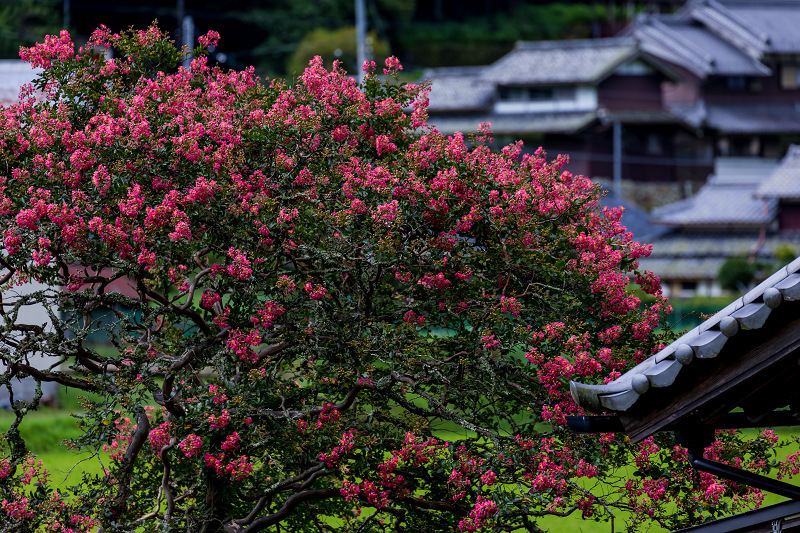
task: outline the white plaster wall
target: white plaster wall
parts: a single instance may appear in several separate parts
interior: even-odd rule
[[[580,86],[576,88],[575,98],[567,100],[531,101],[496,101],[494,108],[495,113],[542,113],[563,112],[586,111],[596,110],[598,105],[597,94],[596,88],[592,86]]]

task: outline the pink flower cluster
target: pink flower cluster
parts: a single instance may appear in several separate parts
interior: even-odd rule
[[[228,251],[228,256],[231,257],[233,261],[231,265],[226,268],[229,275],[240,280],[248,280],[252,275],[251,261],[247,258],[245,253],[232,247]]]
[[[212,429],[221,429],[227,426],[230,422],[230,416],[227,410],[223,409],[219,417],[214,414],[210,414],[207,419]]]
[[[330,296],[328,294],[326,288],[319,284],[313,284],[309,281],[304,287],[304,289],[308,295],[312,300],[321,300]]]
[[[10,501],[4,499],[0,505],[6,512],[8,516],[16,520],[23,520],[33,518],[34,514],[30,508],[28,498],[15,493],[17,499]]]
[[[252,347],[261,344],[261,338],[257,329],[246,331],[236,329],[230,332],[230,337],[226,344],[228,350],[232,353],[236,355],[238,359],[245,362],[254,363],[258,361],[258,357]]]
[[[319,460],[325,463],[328,468],[336,468],[340,463],[343,456],[349,454],[355,446],[355,435],[352,430],[342,433],[337,445],[329,453],[321,453],[319,456]]]
[[[199,453],[202,447],[202,439],[198,436],[194,434],[189,434],[179,443],[179,447],[186,457],[192,457],[198,453]]]
[[[150,430],[148,437],[148,441],[150,445],[156,453],[160,458],[162,449],[169,444],[171,437],[169,433],[170,431],[170,423],[165,421],[156,428]]]
[[[473,507],[468,516],[459,522],[459,530],[469,532],[479,531],[479,530],[490,527],[491,521],[497,513],[498,509],[497,505],[494,501],[478,496],[476,504]]]
[[[444,289],[450,286],[451,284],[450,280],[446,279],[444,272],[440,272],[435,274],[426,273],[417,283],[423,286],[428,289]]]
[[[224,453],[215,455],[207,452],[204,457],[204,461],[207,467],[214,470],[219,475],[228,474],[234,481],[241,481],[247,478],[253,472],[253,468],[252,464],[247,456],[241,456],[229,461]]]

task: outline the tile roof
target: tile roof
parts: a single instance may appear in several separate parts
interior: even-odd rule
[[[753,254],[755,258],[766,263],[772,263],[779,248],[789,245],[797,249],[800,245],[800,233],[794,232],[767,235],[762,241],[756,232],[749,235],[721,233],[713,234],[697,234],[675,233],[661,236],[650,240],[654,248],[649,257],[640,259],[640,268],[653,272],[663,279],[678,280],[716,280],[722,265],[730,257],[747,257]]]
[[[786,155],[779,165],[771,174],[768,178],[757,190],[757,195],[764,198],[775,198],[800,199],[800,146],[796,145],[791,145]]]
[[[706,124],[710,127],[717,129],[723,133],[743,133],[747,134],[764,133],[794,133],[800,130],[800,107],[793,105],[751,105],[723,106],[707,106]]]
[[[768,224],[776,215],[777,204],[776,200],[756,198],[755,193],[758,186],[750,184],[734,184],[718,183],[712,176],[694,197],[662,207],[653,212],[653,222],[671,226],[694,227],[700,226],[723,227],[757,227]]]
[[[757,248],[756,256],[762,258],[772,258],[778,248],[787,244],[800,245],[800,232],[784,232],[768,235],[760,242],[758,232],[754,230],[749,232],[739,232],[731,233],[726,231],[689,233],[683,232],[664,235],[654,240],[652,252],[649,257],[640,259],[642,265],[656,260],[661,261],[685,259],[724,258],[735,256],[749,255],[753,249]],[[648,266],[647,269],[659,273],[658,269]]]
[[[759,330],[775,316],[796,312],[796,307],[784,303],[800,300],[800,257],[788,265],[780,269],[761,284],[717,313],[697,327],[691,330],[665,348],[628,371],[615,380],[603,385],[592,385],[571,381],[570,386],[573,397],[579,405],[593,412],[614,411],[623,413],[629,411],[650,389],[666,389],[672,386],[681,375],[696,373],[694,360],[711,360],[728,355],[739,343],[738,336],[750,330]],[[634,440],[642,439],[648,433],[642,431]],[[733,337],[738,337],[733,343],[726,342]]]
[[[655,56],[682,66],[702,78],[713,75],[769,76],[772,70],[755,58],[720,36],[713,33],[695,20],[685,14],[676,15],[643,15],[638,17],[631,28],[624,32],[640,40],[642,49]]]
[[[800,4],[795,0],[761,0],[757,2],[750,0],[703,0],[692,2],[688,7],[696,18],[703,20],[710,28],[720,32],[728,32],[730,38],[736,38],[746,41],[763,53],[783,54],[800,52],[800,34],[797,30],[800,25]],[[717,17],[709,16],[713,13]]]
[[[636,41],[630,38],[610,38],[604,39],[554,41],[518,42],[511,52],[486,68],[482,76],[500,85],[573,84],[596,83],[612,72],[615,68],[638,54],[638,47]]]
[[[481,77],[481,73],[487,67],[446,67],[448,68],[429,69],[424,72],[423,79],[432,81],[431,89],[429,93],[429,111],[434,113],[455,111],[462,112],[485,110],[491,106],[493,100],[495,88],[494,84]]]
[[[719,184],[758,185],[762,184],[769,175],[777,168],[779,161],[775,159],[771,159],[756,157],[720,157],[714,159],[714,169],[715,183]]]
[[[20,60],[0,60],[0,104],[5,105],[9,105],[17,101],[20,87],[32,81],[41,69],[33,69],[30,64]]]
[[[718,257],[684,258],[667,258],[650,257],[640,259],[640,268],[656,273],[661,279],[668,280],[712,280],[716,279],[722,266],[726,258]],[[654,248],[658,244],[654,242]]]
[[[711,31],[750,55],[756,57],[761,57],[765,51],[768,43],[769,37],[763,33],[753,29],[747,22],[742,20],[733,13],[722,3],[715,0],[695,0],[686,5],[684,11],[688,13],[691,18],[702,23]]]
[[[769,67],[761,61],[765,54],[800,54],[800,34],[796,31],[800,24],[800,4],[795,0],[762,0],[756,3],[751,0],[690,0],[679,13],[673,15],[655,14],[640,15],[631,27],[623,33],[641,39],[642,49],[658,57],[683,66],[701,78],[712,75],[766,76],[771,74]]]
[[[723,133],[739,134],[778,133],[795,133],[800,130],[800,106],[794,104],[724,105],[707,105],[701,100],[696,103],[670,106],[671,112],[692,127],[708,127],[716,129]]]

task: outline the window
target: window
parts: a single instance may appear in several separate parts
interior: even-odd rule
[[[622,75],[636,75],[640,76],[645,75],[655,74],[655,69],[642,61],[638,59],[634,61],[625,63],[616,69],[615,73]]]
[[[730,76],[725,79],[727,89],[734,91],[744,91],[748,86],[747,82],[747,78],[743,76]]]
[[[544,102],[555,101],[574,100],[576,95],[575,87],[569,86],[538,86],[534,87],[498,87],[498,93],[499,99],[503,101],[516,102]]]
[[[683,281],[681,284],[681,292],[680,297],[687,298],[695,296],[697,294],[698,284],[696,281]]]
[[[786,63],[781,65],[781,88],[785,90],[797,90],[800,86],[800,70],[796,63]]]

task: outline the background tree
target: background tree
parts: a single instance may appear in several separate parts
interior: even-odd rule
[[[10,1],[0,1],[0,58],[17,58],[20,46],[31,46],[45,35],[49,33],[56,33],[60,29],[62,20],[58,8],[61,3],[56,0],[20,0]]]
[[[346,70],[352,73],[358,68],[356,30],[352,25],[332,31],[321,29],[314,30],[305,36],[287,63],[287,71],[293,73],[301,73],[315,56],[319,56],[324,60],[326,67],[331,68],[333,61],[339,61],[340,65],[347,66]],[[370,57],[381,63],[390,55],[387,44],[379,38],[376,32],[369,32],[366,36],[366,42],[371,51]]]
[[[356,530],[461,531],[535,529],[539,516],[578,514],[601,519],[626,510],[633,525],[655,520],[672,527],[725,512],[737,487],[691,473],[683,450],[666,439],[634,447],[618,438],[574,435],[563,427],[564,415],[579,412],[565,386],[570,377],[604,380],[662,347],[656,328],[669,308],[652,273],[638,271],[638,258],[650,252],[621,225],[621,210],[599,210],[598,190],[588,179],[561,171],[564,156],[548,162],[543,151],[523,155],[521,143],[496,152],[487,149],[488,126],[468,145],[460,134],[447,138],[426,125],[425,88],[378,80],[373,64],[361,88],[339,70],[328,71],[315,58],[294,85],[255,79],[251,70],[230,73],[207,67],[203,50],[216,44],[216,33],[203,36],[191,69],[176,68],[181,56],[164,34],[154,27],[116,35],[103,27],[77,52],[66,31],[22,52],[23,58],[44,70],[32,88],[0,115],[0,224],[3,234],[0,359],[6,366],[0,386],[25,375],[97,394],[78,420],[85,434],[70,445],[93,452],[107,473],[69,489],[52,486],[42,465],[28,453],[18,429],[38,401],[14,403],[15,420],[5,436],[0,457],[1,527],[7,531],[161,530],[165,531]],[[745,442],[728,432],[715,445],[715,458],[768,466],[771,439]],[[46,324],[22,321],[25,308],[42,303],[50,310]],[[98,331],[107,331],[114,349],[99,351],[88,341]],[[31,363],[38,354],[54,355],[62,365],[41,370]],[[629,278],[656,300],[646,307],[628,289]],[[732,501],[739,507],[751,505],[760,494],[748,493]],[[384,73],[395,76],[401,65],[390,57]],[[48,289],[17,291],[32,279]],[[135,297],[112,290],[127,283]],[[98,50],[114,48],[116,59],[107,59]],[[635,460],[636,474],[618,477]],[[99,315],[115,313],[113,325]]]

